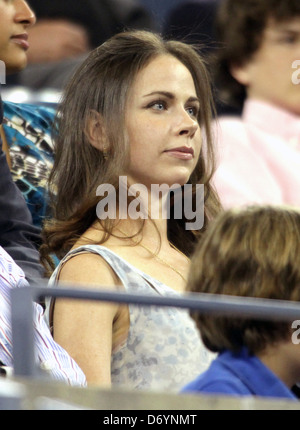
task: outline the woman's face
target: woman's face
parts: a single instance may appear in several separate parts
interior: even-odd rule
[[[125,126],[130,146],[130,165],[127,177],[129,185],[135,183],[146,185],[149,190],[152,184],[166,184],[170,186],[176,184],[185,185],[196,166],[201,151],[201,131],[197,119],[200,103],[196,93],[194,82],[190,72],[181,62],[171,55],[162,55],[157,57],[138,73],[133,83],[126,106]]]
[[[15,72],[24,68],[27,63],[27,57],[26,52],[29,48],[27,32],[27,28],[31,26],[35,23],[35,15],[24,0],[0,0],[0,60],[4,62],[6,67],[7,72]]]

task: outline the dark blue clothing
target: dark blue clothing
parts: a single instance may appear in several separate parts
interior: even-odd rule
[[[247,395],[267,397],[274,397],[292,399],[296,400],[297,398],[287,386],[267,367],[255,356],[249,354],[245,347],[241,352],[235,354],[230,351],[221,352],[207,370],[198,376],[195,380],[191,382],[183,388],[182,392],[195,392],[221,394],[236,395],[240,396]]]
[[[40,229],[34,226],[32,222],[32,218],[24,198],[22,194],[12,179],[11,173],[4,153],[2,149],[2,143],[0,138],[0,244],[6,251],[23,270],[28,281],[31,282],[36,279],[40,279],[43,275],[43,270],[39,260],[38,248],[40,244]],[[0,125],[3,117],[2,107],[0,107]],[[0,104],[2,106],[1,97]]]

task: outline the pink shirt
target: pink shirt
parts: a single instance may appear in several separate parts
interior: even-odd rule
[[[224,208],[249,204],[284,204],[300,206],[300,118],[279,108],[258,100],[247,100],[244,107],[242,118],[230,116],[220,117],[216,123],[216,139],[218,147],[218,166],[214,179],[215,184]]]

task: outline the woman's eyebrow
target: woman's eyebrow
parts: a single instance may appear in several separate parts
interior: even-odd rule
[[[149,97],[155,95],[159,95],[164,96],[170,99],[175,99],[175,95],[173,93],[166,91],[161,91],[157,90],[159,91],[154,91],[150,93],[143,96],[144,97]],[[196,97],[194,96],[190,96],[187,101],[190,102],[196,102],[200,103],[200,100]]]
[[[162,91],[156,90],[158,91],[154,91],[143,96],[143,97],[147,97],[155,95],[161,95],[166,97],[170,99],[174,99],[175,98],[174,94],[171,93],[166,91]]]

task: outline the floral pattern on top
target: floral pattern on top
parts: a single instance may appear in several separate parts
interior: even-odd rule
[[[130,324],[129,333],[127,339],[117,350],[112,352],[111,369],[112,386],[141,390],[156,391],[177,392],[186,384],[208,368],[211,361],[215,356],[204,347],[195,323],[189,315],[188,310],[172,307],[129,304]],[[109,264],[121,281],[126,292],[133,294],[181,296],[178,292],[143,272],[127,262],[112,251],[105,247],[98,245],[85,245],[71,251],[67,254],[57,267],[49,281],[49,286],[56,286],[57,278],[63,264],[74,255],[88,252],[98,254]],[[50,303],[48,300],[46,311],[49,310]],[[49,322],[49,312],[47,318]],[[101,333],[99,328],[99,337]]]

